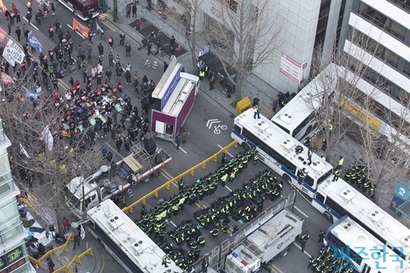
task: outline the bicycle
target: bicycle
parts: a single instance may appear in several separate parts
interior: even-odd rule
[[[222,129],[224,131],[228,129],[227,125],[215,125],[214,128],[214,133],[216,134],[220,134]]]

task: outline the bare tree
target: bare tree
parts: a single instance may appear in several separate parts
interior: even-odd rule
[[[247,78],[250,76],[255,68],[262,65],[273,63],[275,51],[279,48],[282,42],[280,35],[283,19],[278,13],[276,1],[270,0],[261,0],[257,1],[241,0],[233,1],[225,0],[221,0],[222,4],[214,7],[217,9],[219,22],[214,21],[214,24],[208,27],[205,32],[211,44],[211,51],[215,53],[222,63],[226,75],[229,81],[235,86],[236,100],[242,99],[242,87]],[[233,66],[236,74],[232,75],[228,69],[229,64]]]
[[[319,65],[315,68],[318,74],[314,82],[314,89],[319,92],[305,101],[315,110],[315,116],[320,128],[323,128],[324,138],[327,143],[326,157],[329,161],[337,151],[336,147],[347,134],[362,145],[361,160],[367,164],[367,178],[379,187],[384,187],[388,183],[405,174],[409,164],[408,155],[410,151],[409,147],[406,143],[410,132],[410,98],[407,93],[397,98],[403,104],[401,113],[395,113],[379,104],[375,98],[382,96],[387,96],[389,100],[395,101],[389,96],[390,92],[387,80],[379,74],[369,68],[369,64],[376,58],[380,58],[378,43],[359,32],[353,32],[352,37],[352,43],[365,49],[366,53],[356,53],[354,57],[344,53],[334,54],[331,66],[327,63]],[[360,90],[358,86],[367,85],[366,93]],[[328,71],[320,73],[326,66]],[[382,122],[387,125],[382,127]],[[328,69],[332,66],[336,69]],[[331,125],[332,130],[328,130]]]
[[[174,27],[180,27],[180,32],[184,32],[191,56],[192,63],[192,67],[196,67],[197,61],[197,48],[198,38],[201,32],[197,24],[203,23],[198,21],[199,15],[200,10],[201,12],[201,6],[204,2],[204,0],[181,0],[177,3],[183,10],[178,10],[174,7],[166,6],[165,2],[161,1],[160,0],[159,4],[162,10],[166,13],[167,20],[172,21]]]
[[[34,89],[36,85],[27,79],[27,74],[20,77],[24,80],[19,81],[13,86],[8,86],[3,89],[5,96],[0,107],[0,115],[3,119],[5,133],[10,138],[12,145],[9,150],[11,164],[15,177],[31,189],[35,188],[40,192],[46,193],[47,200],[43,200],[56,212],[58,227],[61,222],[63,216],[70,213],[65,204],[64,189],[65,185],[75,176],[88,174],[99,167],[101,155],[98,150],[94,150],[93,141],[88,137],[94,133],[92,126],[81,128],[82,132],[75,136],[69,133],[67,121],[63,119],[64,113],[69,110],[50,95],[38,97],[36,93],[28,91]]]
[[[388,125],[386,129],[387,136],[375,133],[373,128],[367,123],[363,124],[359,131],[363,145],[365,158],[368,168],[368,178],[380,188],[384,187],[389,182],[405,179],[408,175],[408,168],[410,163],[409,158],[410,150],[406,140],[410,134],[410,125],[408,121],[410,118],[410,107],[409,96],[406,94],[397,98],[404,104],[399,115],[397,115],[388,110],[380,111],[371,96],[366,100],[366,109],[384,121]],[[378,93],[376,91],[374,95]]]

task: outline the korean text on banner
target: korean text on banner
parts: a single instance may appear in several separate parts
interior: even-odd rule
[[[87,38],[88,38],[89,28],[83,25],[75,19],[73,17],[72,25],[73,29],[77,31],[82,35]]]
[[[282,53],[280,67],[280,72],[288,77],[288,78],[297,83],[300,84],[304,76],[304,69],[306,66],[305,62],[304,64],[303,64],[294,59],[290,56],[285,53]]]
[[[23,50],[19,47],[19,45],[12,40],[10,39],[7,43],[5,49],[4,47],[3,56],[10,65],[15,66],[15,64],[16,62],[20,64],[23,62],[24,58],[25,55]]]

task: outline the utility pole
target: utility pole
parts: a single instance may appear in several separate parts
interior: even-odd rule
[[[113,19],[115,23],[118,19],[118,0],[113,0]]]

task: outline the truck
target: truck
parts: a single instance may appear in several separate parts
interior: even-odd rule
[[[288,209],[284,209],[263,224],[245,231],[245,238],[236,245],[231,252],[227,255],[225,263],[225,272],[230,273],[248,273],[257,272],[263,263],[267,263],[277,256],[285,256],[288,252],[290,246],[302,232],[303,224],[303,220],[302,220]]]
[[[163,149],[156,144],[154,138],[147,137],[145,141],[137,143],[131,147],[131,153],[119,161],[108,166],[104,165],[98,170],[86,178],[82,176],[75,177],[68,183],[64,189],[65,193],[65,201],[71,212],[81,219],[85,212],[89,210],[105,200],[128,193],[132,197],[132,189],[131,187],[141,182],[147,183],[151,177],[156,177],[160,175],[161,169],[172,161],[172,157]]]

